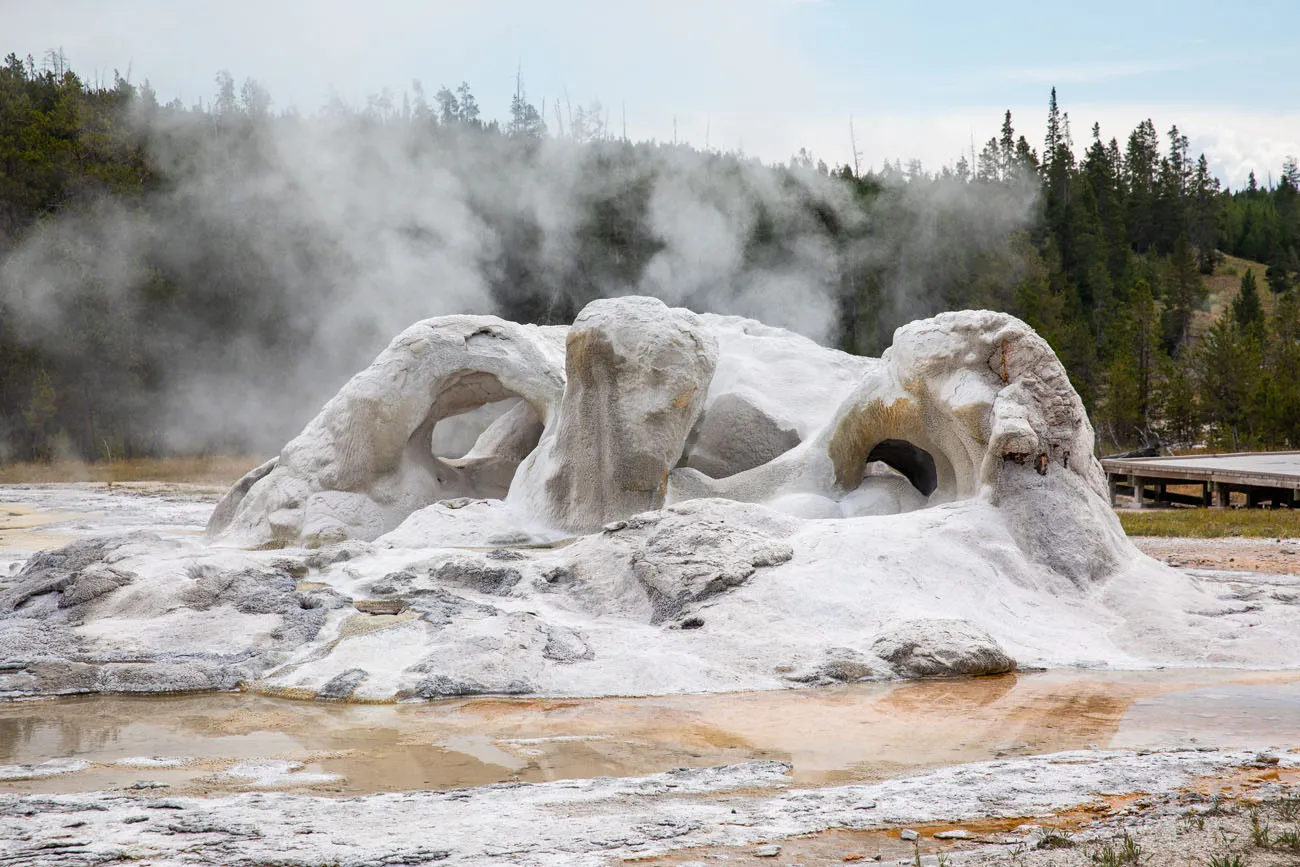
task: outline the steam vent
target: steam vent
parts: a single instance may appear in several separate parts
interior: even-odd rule
[[[677,310],[649,297],[593,301],[568,328],[519,325],[489,316],[446,316],[413,324],[346,385],[281,453],[240,480],[217,506],[202,542],[136,535],[82,541],[32,559],[0,599],[0,692],[9,695],[248,688],[279,694],[366,701],[484,694],[617,695],[774,688],[865,679],[991,674],[1022,666],[1293,665],[1296,607],[1276,599],[1233,605],[1131,547],[1111,510],[1087,414],[1050,346],[1017,318],[982,310],[950,313],[901,327],[881,359],[851,356],[751,320]]]

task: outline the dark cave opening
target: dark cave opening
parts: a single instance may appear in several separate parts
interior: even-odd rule
[[[925,450],[905,440],[888,439],[880,442],[872,449],[867,458],[868,463],[874,461],[883,462],[904,475],[921,494],[928,497],[934,492],[938,485],[938,475],[933,457]]]

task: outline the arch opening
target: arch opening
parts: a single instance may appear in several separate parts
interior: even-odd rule
[[[425,417],[406,443],[404,464],[418,469],[424,491],[412,504],[417,508],[439,500],[467,497],[478,499],[504,499],[519,463],[537,446],[544,426],[536,409],[521,395],[506,387],[495,375],[480,371],[462,371],[444,379]]]
[[[507,397],[442,418],[435,423],[432,433],[431,449],[436,457],[446,460],[461,459],[472,451],[480,437],[497,419],[523,402],[520,397]]]
[[[933,457],[925,450],[905,440],[893,439],[886,439],[877,444],[867,456],[867,462],[879,461],[886,464],[901,473],[922,495],[929,497],[938,488],[938,471]]]

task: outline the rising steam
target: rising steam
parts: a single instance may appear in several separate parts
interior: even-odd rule
[[[642,292],[699,310],[747,315],[831,343],[840,338],[842,297],[858,291],[856,277],[868,271],[879,276],[874,314],[882,330],[950,305],[949,290],[981,256],[1014,260],[1007,241],[1033,215],[1033,190],[944,179],[889,182],[881,195],[865,201],[852,183],[810,168],[774,168],[738,157],[675,146],[550,138],[521,140],[494,133],[433,126],[417,117],[330,112],[313,117],[207,113],[136,107],[151,157],[169,182],[140,202],[105,200],[44,223],[9,253],[0,270],[0,287],[24,339],[48,352],[79,352],[66,341],[72,323],[102,322],[106,342],[141,359],[86,387],[107,389],[155,430],[163,449],[243,448],[270,453],[301,427],[331,393],[400,330],[421,318],[452,313],[492,313],[538,321],[565,321],[592,298]],[[168,303],[178,285],[188,293],[184,302]]]

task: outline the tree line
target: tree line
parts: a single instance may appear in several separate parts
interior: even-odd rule
[[[1016,131],[1010,113],[983,149],[933,173],[919,163],[829,167],[804,151],[782,166],[678,143],[632,142],[615,134],[598,103],[544,117],[519,81],[503,122],[485,119],[469,85],[373,96],[360,108],[333,100],[320,114],[350,135],[346,158],[378,185],[400,160],[424,177],[445,172],[459,210],[455,224],[406,216],[374,245],[399,244],[383,261],[445,257],[464,230],[492,236],[466,254],[486,299],[483,311],[537,324],[567,322],[593,297],[651,290],[678,304],[727,312],[827,310],[825,337],[849,352],[879,354],[901,322],[947,309],[984,306],[1022,316],[1052,343],[1088,406],[1107,451],[1135,446],[1300,447],[1300,217],[1296,163],[1288,160],[1276,181],[1225,191],[1176,126],[1163,137],[1145,120],[1121,143],[1094,126],[1081,152],[1052,91],[1041,146]],[[161,103],[148,83],[88,84],[55,52],[38,62],[11,54],[0,69],[0,461],[271,449],[390,336],[376,320],[339,333],[326,311],[361,303],[367,261],[348,232],[366,202],[343,196],[336,216],[275,209],[289,195],[312,201],[311,179],[283,173],[283,144],[309,122],[293,110],[278,111],[265,88],[222,72],[207,104]],[[224,425],[240,397],[274,376],[285,376],[279,425],[259,435],[244,420]],[[1206,279],[1224,279],[1225,255],[1261,263],[1241,270],[1237,299],[1217,316],[1207,306]],[[337,362],[333,377],[288,379],[306,358]],[[206,404],[210,412],[177,439],[178,419]],[[201,204],[224,195],[220,212]]]

